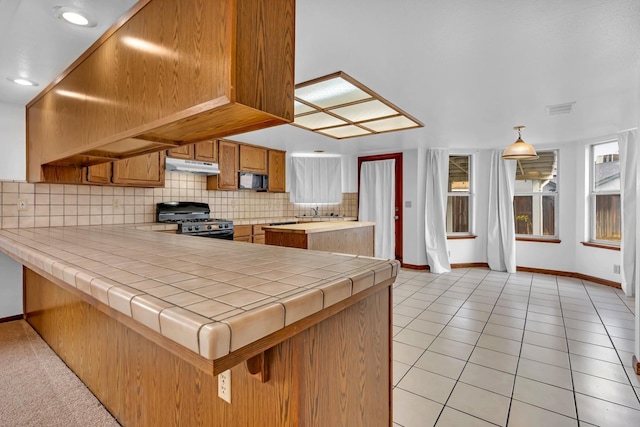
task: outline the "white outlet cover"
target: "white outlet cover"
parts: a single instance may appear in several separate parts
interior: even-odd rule
[[[218,375],[218,396],[225,401],[230,404],[231,402],[231,370],[226,370]]]

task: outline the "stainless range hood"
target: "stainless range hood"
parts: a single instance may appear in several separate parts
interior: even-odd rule
[[[167,157],[166,160],[165,170],[171,172],[189,173],[203,175],[216,175],[220,173],[219,166],[217,163],[204,162],[200,161],[179,159]]]

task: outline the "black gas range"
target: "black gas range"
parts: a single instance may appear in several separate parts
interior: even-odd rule
[[[229,220],[210,218],[210,209],[208,203],[194,202],[164,202],[156,204],[156,221],[162,223],[176,223],[178,227],[176,232],[183,234],[204,237],[233,240],[233,222]]]

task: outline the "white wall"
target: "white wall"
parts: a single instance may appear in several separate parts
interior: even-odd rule
[[[425,227],[424,226],[425,181],[424,176],[424,167],[426,160],[426,152],[424,148],[402,151],[403,157],[403,263],[413,265],[426,265],[426,250],[424,238]],[[409,208],[407,202],[411,205]]]
[[[25,106],[4,103],[0,102],[0,152],[3,154],[0,157],[0,180],[26,180],[26,131]]]
[[[22,282],[22,265],[0,252],[0,319],[3,318],[23,314]]]

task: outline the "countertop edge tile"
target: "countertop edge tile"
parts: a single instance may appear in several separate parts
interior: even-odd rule
[[[160,313],[165,309],[174,307],[174,305],[153,296],[146,294],[142,294],[132,298],[131,302],[132,318],[159,333],[161,332],[160,325]]]
[[[161,311],[159,316],[160,320],[160,329],[162,335],[188,348],[196,353],[200,354],[199,341],[199,332],[203,325],[214,322],[212,320],[192,312],[180,307],[174,306]]]
[[[285,321],[285,307],[280,303],[274,303],[246,312],[225,320],[222,322],[229,325],[231,332],[231,340],[230,351],[232,352],[272,333],[284,327]]]
[[[112,308],[130,317],[132,317],[131,301],[134,297],[142,294],[141,292],[125,285],[120,286],[114,286],[108,289],[107,293],[109,305]]]
[[[228,324],[221,322],[216,322],[203,325],[199,333],[200,355],[208,359],[213,360],[226,355],[230,353],[231,339],[231,330]]]
[[[323,292],[319,289],[313,289],[280,301],[284,305],[285,311],[285,326],[287,326],[313,314],[323,309]]]

